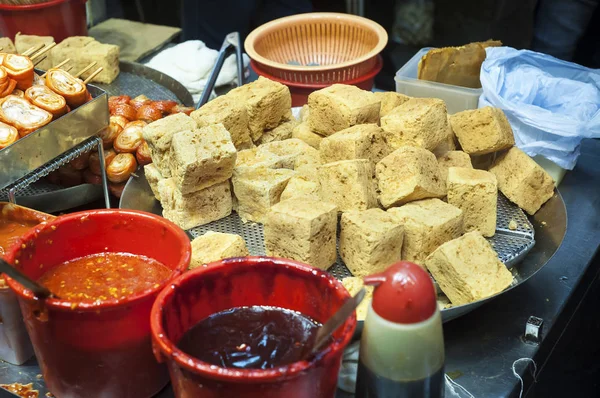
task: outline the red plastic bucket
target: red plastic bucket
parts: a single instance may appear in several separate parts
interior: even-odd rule
[[[52,36],[57,43],[70,36],[87,36],[86,0],[52,0],[47,2],[28,5],[0,5],[0,36],[14,38],[18,32],[31,35]]]
[[[353,315],[335,333],[332,342],[311,361],[304,360],[269,370],[251,369],[232,369],[222,368],[199,360],[178,349],[176,345],[186,331],[211,314],[239,306],[266,305],[296,310],[320,322],[327,320],[343,303],[349,296],[347,290],[330,274],[290,260],[261,257],[246,257],[221,261],[190,271],[178,278],[160,293],[152,309],[151,324],[155,354],[159,360],[167,362],[176,398],[227,398],[234,397],[257,398],[333,398],[336,391],[338,373],[344,348],[351,341],[357,320]]]
[[[300,107],[304,105],[308,102],[308,96],[313,92],[331,85],[332,84],[308,84],[292,82],[274,77],[261,69],[260,65],[251,59],[250,63],[253,70],[260,76],[266,77],[271,80],[276,81],[289,87],[292,99],[292,107]],[[375,67],[368,73],[355,79],[337,82],[339,84],[354,85],[364,90],[370,91],[373,88],[375,76],[380,72],[383,66],[382,56],[378,55]]]
[[[111,300],[89,303],[78,303],[74,309],[71,301],[56,299],[36,300],[31,292],[15,281],[7,277],[8,284],[17,295],[41,370],[49,390],[57,397],[81,398],[98,397],[125,398],[142,398],[152,396],[168,383],[168,375],[166,367],[157,363],[152,352],[149,320],[152,305],[160,290],[188,267],[191,253],[190,240],[184,232],[166,219],[147,213],[116,209],[88,211],[62,216],[27,233],[21,238],[21,245],[13,247],[6,258],[32,279],[38,279],[52,267],[75,258],[102,252],[125,252],[146,256],[157,260],[173,270],[170,278],[158,287],[146,290],[123,300]]]

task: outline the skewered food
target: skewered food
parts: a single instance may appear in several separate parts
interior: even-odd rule
[[[69,163],[74,169],[79,170],[83,170],[87,168],[89,163],[90,152],[85,152],[73,160]]]
[[[110,123],[114,123],[117,124],[123,128],[129,123],[129,119],[128,121],[125,117],[118,115],[113,115],[115,116],[110,116]]]
[[[90,154],[89,163],[89,170],[94,174],[100,176],[101,174],[101,170],[100,165],[99,156],[98,152],[94,152]],[[116,156],[116,152],[112,149],[104,150],[105,162],[105,167],[109,167],[108,166]]]
[[[30,58],[22,55],[10,54],[6,54],[3,58],[2,65],[10,78],[15,79],[17,88],[24,90],[32,86],[34,77],[34,65]]]
[[[103,142],[103,147],[106,149],[110,149],[113,145],[113,143],[118,136],[124,129],[118,123],[110,122],[109,126],[102,130],[99,134],[100,138],[102,138]]]
[[[46,80],[45,77],[42,77],[38,75],[34,72],[33,86],[34,85],[44,85],[46,84]]]
[[[162,118],[163,116],[162,112],[158,109],[151,103],[143,105],[137,110],[137,114],[136,116],[138,120],[142,120],[150,123],[151,122]]]
[[[67,103],[71,108],[75,108],[87,102],[89,94],[85,85],[80,79],[74,77],[67,72],[61,69],[51,68],[46,75],[46,86],[56,93],[64,97]]]
[[[176,105],[171,109],[170,114],[183,113],[189,116],[191,112],[192,112],[196,109],[193,107],[188,107],[181,105]]]
[[[47,124],[52,120],[52,114],[30,103],[25,99],[14,95],[10,95],[0,100],[0,120],[17,128],[20,136],[22,137]]]
[[[27,89],[25,93],[25,98],[31,102],[34,105],[51,113],[55,119],[67,113],[67,106],[65,98],[46,87],[47,86],[36,85],[38,86],[33,86]]]
[[[114,184],[116,183],[110,183],[108,184],[109,190],[115,197],[120,198],[124,189],[126,182],[122,182],[124,183]]]
[[[59,179],[61,185],[69,187],[79,185],[83,183],[83,175],[81,171],[77,170],[70,165],[66,165],[58,169],[58,173]]]
[[[120,153],[135,153],[137,149],[141,144],[143,140],[142,131],[142,127],[135,125],[130,125],[123,129],[123,130],[116,138],[113,143],[113,146],[116,151]]]
[[[14,90],[16,86],[16,80],[9,78],[8,80],[3,87],[5,89],[1,91],[0,92],[0,97],[4,97],[12,93]]]
[[[177,105],[177,102],[168,100],[163,100],[159,101],[153,101],[153,106],[157,109],[166,114],[170,113],[173,108]]]
[[[140,95],[131,100],[129,103],[136,111],[136,113],[138,109],[144,105],[149,104],[152,102],[149,98],[144,95]]]
[[[85,182],[86,183],[96,185],[101,185],[102,183],[102,177],[93,173],[89,168],[83,171],[83,178]]]
[[[136,151],[136,159],[139,165],[143,166],[148,164],[152,162],[150,149],[146,141],[144,139],[141,144],[139,146]]]
[[[136,120],[134,121],[128,122],[124,127],[124,129],[134,126],[138,126],[142,128],[146,126],[148,123],[144,121],[140,120]]]
[[[113,96],[109,97],[108,102],[109,111],[112,115],[114,113],[113,110],[116,105],[121,104],[127,104],[129,103],[131,99],[130,97],[126,95],[121,95],[123,96]]]
[[[125,103],[122,103],[114,105],[113,110],[110,114],[117,116],[121,116],[130,121],[136,119],[136,110],[130,105]]]
[[[127,181],[130,176],[137,168],[137,164],[134,155],[130,153],[118,153],[110,163],[107,168],[107,177],[111,182],[116,183],[122,183]]]
[[[3,149],[10,145],[18,140],[19,136],[18,132],[16,128],[6,123],[0,122],[0,149]]]
[[[19,89],[15,89],[12,91],[12,95],[19,96],[17,97],[25,98],[25,92]]]

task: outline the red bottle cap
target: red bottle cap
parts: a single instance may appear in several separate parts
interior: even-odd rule
[[[383,318],[391,322],[406,324],[418,323],[428,319],[433,315],[437,307],[436,292],[430,276],[423,268],[416,264],[404,260],[391,266],[382,273],[368,276],[363,278],[366,285],[375,285],[372,304],[374,311]]]

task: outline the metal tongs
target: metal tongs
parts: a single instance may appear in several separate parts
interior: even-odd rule
[[[216,62],[213,68],[200,98],[200,99],[196,105],[196,109],[198,109],[208,101],[213,90],[215,83],[224,63],[226,57],[235,51],[237,62],[237,70],[238,86],[243,85],[243,67],[242,48],[240,40],[240,36],[238,32],[232,32],[227,35],[222,45]]]

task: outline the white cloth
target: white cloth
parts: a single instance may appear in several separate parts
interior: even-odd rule
[[[209,76],[218,57],[218,51],[207,47],[201,40],[191,40],[166,49],[162,51],[152,58],[146,65],[172,77],[186,87],[193,97],[195,103],[198,101],[203,91]],[[215,84],[216,87],[231,84],[237,81],[237,71],[235,53],[226,58]],[[249,66],[249,59],[247,55],[243,53],[243,58],[244,70]]]

